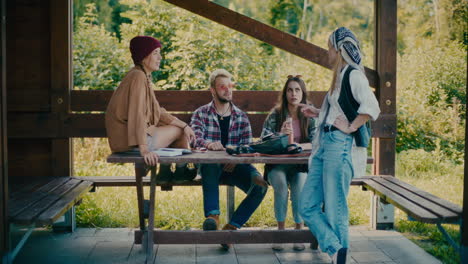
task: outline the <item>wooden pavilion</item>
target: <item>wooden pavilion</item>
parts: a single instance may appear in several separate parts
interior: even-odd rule
[[[13,1],[1,0],[1,47],[0,154],[0,247],[2,254],[2,263],[8,263],[8,253],[13,249],[10,240],[9,199],[12,185],[25,183],[53,177],[73,176],[73,160],[71,139],[75,137],[105,137],[103,114],[89,114],[78,112],[91,103],[97,104],[105,102],[101,93],[94,91],[79,92],[73,91],[72,72],[72,0],[29,0]],[[375,175],[395,175],[396,101],[396,76],[397,0],[375,0],[375,52],[374,69],[366,68],[366,73],[371,86],[376,88],[376,94],[382,110],[381,117],[373,125],[373,154]],[[296,55],[327,68],[331,68],[327,61],[326,51],[315,45],[205,0],[164,0],[170,3]],[[461,248],[463,263],[468,262],[468,181],[465,176],[464,184],[464,203],[461,229],[462,235]],[[468,173],[465,165],[465,175]]]

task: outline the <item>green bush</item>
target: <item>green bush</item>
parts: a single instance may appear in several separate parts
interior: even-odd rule
[[[99,24],[94,4],[87,4],[87,11],[84,16],[79,18],[73,38],[73,61],[74,89],[83,90],[110,90],[115,89],[125,73],[130,67],[129,62],[131,61],[127,49],[122,48],[116,37],[105,29],[104,25]]]
[[[429,40],[425,40],[423,45],[419,48],[410,50],[399,59],[398,75],[397,108],[398,125],[397,148],[398,152],[410,149],[423,149],[427,151],[432,151],[439,148],[444,155],[456,162],[462,162],[464,150],[464,137],[466,97],[465,89],[466,85],[465,73],[466,67],[466,52],[462,46],[455,42],[450,42],[444,47],[435,44]]]

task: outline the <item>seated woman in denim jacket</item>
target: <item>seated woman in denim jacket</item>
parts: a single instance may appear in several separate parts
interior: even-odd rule
[[[299,104],[303,104],[307,103],[307,93],[305,84],[300,75],[294,76],[289,75],[276,106],[271,112],[265,121],[262,132],[262,137],[271,133],[278,132],[292,135],[295,143],[311,143],[315,130],[315,120],[304,116],[300,110]],[[268,165],[264,168],[270,184],[274,187],[274,204],[275,216],[278,223],[278,230],[285,230],[285,219],[287,214],[288,200],[288,184],[291,190],[291,197],[294,220],[296,224],[294,229],[301,229],[303,226],[303,221],[299,213],[299,199],[301,191],[307,176],[307,166],[286,164],[281,164],[277,165]],[[305,248],[303,244],[295,243],[293,249],[299,251]],[[282,244],[274,244],[272,248],[275,250],[283,250]]]

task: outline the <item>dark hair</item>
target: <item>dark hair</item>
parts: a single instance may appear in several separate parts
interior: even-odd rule
[[[280,131],[283,123],[287,119],[288,110],[287,91],[289,83],[293,81],[297,82],[301,88],[302,92],[302,99],[300,103],[307,104],[307,91],[306,86],[300,75],[294,76],[289,75],[287,80],[277,101],[277,103],[274,109],[277,113],[276,127],[276,131]],[[300,125],[301,134],[301,138],[299,143],[304,143],[309,141],[309,135],[308,130],[309,122],[309,118],[305,117],[299,109],[297,113]]]

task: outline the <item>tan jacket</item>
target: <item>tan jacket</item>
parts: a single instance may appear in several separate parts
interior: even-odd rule
[[[145,74],[141,69],[134,66],[126,75],[118,87],[114,92],[111,98],[105,114],[105,123],[109,144],[112,152],[117,152],[126,151],[137,145],[146,144],[146,135],[153,135],[155,127],[169,124],[176,118],[168,113],[164,108],[160,107],[153,90],[149,83]]]

